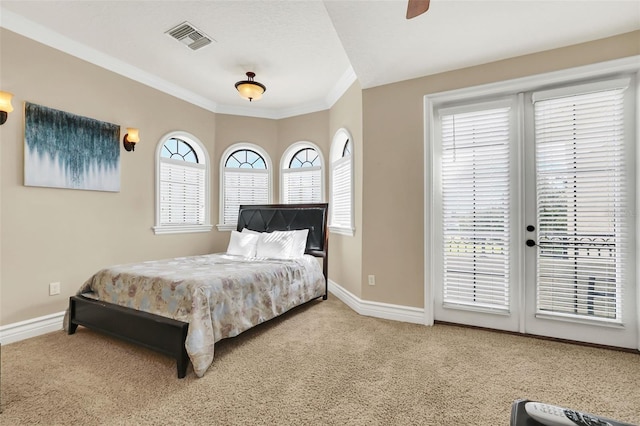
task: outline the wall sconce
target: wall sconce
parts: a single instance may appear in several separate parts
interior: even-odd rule
[[[140,141],[139,136],[139,129],[135,128],[127,128],[127,132],[123,139],[123,145],[126,151],[135,151],[135,144]]]
[[[13,94],[6,92],[0,91],[0,125],[4,124],[8,117],[8,113],[13,112],[13,107],[11,103],[12,98]]]

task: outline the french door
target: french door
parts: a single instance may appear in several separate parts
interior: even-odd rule
[[[634,101],[629,79],[625,78],[519,94],[489,101],[454,105],[437,109],[433,164],[434,198],[433,245],[434,318],[439,320],[621,347],[638,348],[638,314],[635,271],[635,237],[636,233],[635,196]]]

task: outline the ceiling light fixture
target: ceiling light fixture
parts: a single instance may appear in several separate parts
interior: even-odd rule
[[[253,100],[259,100],[262,96],[262,94],[266,91],[266,87],[262,84],[258,82],[254,81],[255,73],[250,71],[246,72],[247,80],[238,81],[235,86],[239,93],[242,97],[247,99],[251,102]]]

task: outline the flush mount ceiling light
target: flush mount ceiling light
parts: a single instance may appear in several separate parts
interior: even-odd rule
[[[247,80],[238,81],[235,86],[239,93],[242,97],[247,99],[251,102],[253,100],[259,100],[262,96],[262,94],[266,91],[266,87],[262,84],[258,82],[254,81],[255,73],[250,71],[246,72]]]

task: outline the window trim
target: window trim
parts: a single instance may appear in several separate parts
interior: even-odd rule
[[[284,180],[283,175],[285,169],[290,169],[289,164],[293,158],[300,150],[310,148],[315,150],[320,160],[321,182],[321,200],[317,202],[325,202],[326,198],[325,183],[325,161],[321,149],[314,143],[307,141],[298,141],[288,147],[283,154],[280,161],[279,176],[279,199],[281,203],[285,203],[284,196],[284,189],[283,184]]]
[[[355,236],[355,209],[354,162],[355,143],[351,134],[346,128],[341,128],[336,131],[332,140],[330,152],[330,164],[329,173],[330,179],[329,188],[329,199],[331,199],[333,192],[333,172],[335,163],[343,158],[343,150],[347,140],[351,142],[350,164],[351,166],[350,173],[351,171],[350,187],[351,193],[350,226],[334,225],[331,221],[333,217],[332,211],[333,207],[331,201],[329,207],[330,211],[329,218],[329,223],[328,227],[330,232],[333,233],[348,236]]]
[[[236,230],[237,226],[236,224],[227,224],[223,223],[224,217],[224,186],[225,164],[229,156],[236,151],[245,149],[254,151],[261,155],[265,162],[267,168],[268,180],[268,204],[272,203],[273,197],[273,169],[271,159],[266,150],[258,145],[248,142],[237,142],[228,147],[223,153],[220,160],[219,181],[219,214],[217,227],[218,231],[229,231]]]
[[[157,144],[155,154],[155,225],[152,229],[156,235],[184,233],[209,232],[214,227],[211,223],[211,198],[210,194],[211,168],[211,164],[208,152],[204,144],[196,136],[184,131],[172,131],[162,136]],[[205,165],[205,214],[204,223],[200,225],[182,225],[178,224],[170,225],[163,225],[160,221],[160,188],[161,152],[166,141],[173,138],[180,139],[191,145],[198,157],[199,163]]]

